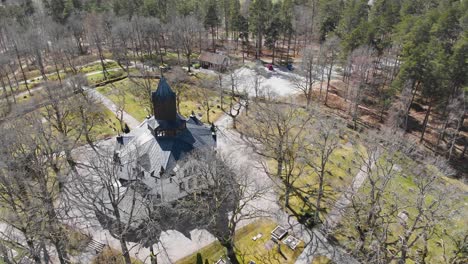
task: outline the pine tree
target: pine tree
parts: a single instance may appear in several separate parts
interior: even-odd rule
[[[269,9],[270,11],[271,2],[267,0],[253,0],[250,7],[249,22],[250,32],[256,35],[256,50],[255,57],[258,59],[261,54],[262,48],[263,36],[265,32],[266,26],[268,21],[268,17],[270,14]]]
[[[208,3],[208,7],[204,22],[204,24],[206,28],[210,28],[212,37],[212,46],[213,52],[216,52],[216,48],[215,37],[216,33],[215,28],[219,25],[220,21],[217,12],[216,0],[212,0]]]

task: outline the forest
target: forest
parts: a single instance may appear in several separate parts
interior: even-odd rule
[[[222,255],[232,263],[351,263],[465,263],[468,259],[468,236],[465,224],[468,171],[468,124],[466,107],[468,100],[468,1],[462,0],[22,0],[0,0],[0,205],[0,263],[21,263],[25,257],[31,263],[191,263],[216,262]],[[161,205],[135,194],[140,185],[131,185],[131,195],[114,189],[118,180],[115,153],[104,147],[110,140],[135,130],[153,114],[152,93],[162,78],[167,79],[177,99],[177,112],[184,116],[196,116],[218,135],[218,155],[196,153],[190,156],[190,171],[200,171],[208,182],[218,184],[202,191],[209,197],[230,200],[225,204],[232,212],[212,206],[209,199]],[[241,235],[251,228],[268,228],[277,224],[289,227],[301,241],[302,253],[283,250],[279,243],[265,256],[246,253],[253,242]],[[178,230],[186,236],[189,229],[207,229],[217,242],[184,253],[162,253],[163,234],[168,230]],[[201,57],[204,52],[229,57],[229,67],[220,71],[205,69]],[[266,197],[274,201],[274,209],[248,210]],[[103,186],[107,196],[116,201],[109,210],[95,186]],[[102,224],[102,216],[110,212],[117,221],[115,225]],[[94,235],[92,230],[110,234],[112,244]],[[119,207],[124,199],[132,200],[128,215]],[[98,225],[96,229],[76,225],[81,221]],[[135,248],[140,248],[148,257],[138,259]],[[273,217],[273,211],[288,219],[285,223]],[[136,214],[140,210],[151,212],[144,216]],[[130,171],[136,181],[140,174]],[[268,189],[276,190],[271,199]]]

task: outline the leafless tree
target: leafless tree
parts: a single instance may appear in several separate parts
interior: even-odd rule
[[[67,212],[66,199],[59,199],[59,194],[64,191],[62,182],[63,176],[69,169],[68,164],[62,155],[64,148],[54,137],[50,127],[42,122],[41,117],[34,113],[6,125],[16,131],[8,140],[3,152],[5,163],[3,173],[12,172],[21,177],[15,178],[8,177],[2,179],[10,182],[9,190],[3,189],[6,193],[5,202],[9,200],[8,206],[11,210],[6,217],[12,217],[13,223],[17,220],[17,227],[25,236],[27,245],[32,257],[37,261],[38,257],[38,246],[46,240],[54,245],[60,264],[69,263],[67,248],[68,238],[62,222],[65,218]],[[14,195],[11,188],[18,188]],[[32,234],[30,228],[36,229]]]
[[[294,188],[294,183],[299,177],[303,171],[304,164],[300,162],[299,154],[304,146],[304,139],[307,133],[306,127],[309,126],[313,116],[303,109],[291,104],[283,104],[272,101],[265,101],[263,102],[257,102],[251,106],[252,113],[247,120],[242,122],[239,131],[242,133],[247,144],[253,148],[254,152],[267,160],[273,160],[275,164],[276,168],[273,173],[270,173],[269,165],[263,162],[263,165],[266,173],[275,180],[279,180],[285,191],[284,197],[285,207],[291,209],[289,203],[290,195],[294,194],[301,198],[304,198],[301,192]]]
[[[318,57],[312,47],[308,46],[302,50],[302,61],[301,66],[299,70],[299,76],[294,78],[293,82],[296,88],[297,89],[302,92],[306,100],[307,106],[309,106],[312,100],[313,92],[313,86],[320,78],[320,67],[317,62],[318,62]]]
[[[132,30],[131,26],[126,19],[120,18],[116,20],[116,24],[112,28],[112,32],[111,36],[112,36],[111,42],[112,50],[112,55],[115,60],[122,69],[128,73],[129,71],[130,61],[128,51],[130,45],[129,44],[132,40],[134,36]]]
[[[325,62],[327,66],[327,74],[326,72],[327,80],[327,84],[326,89],[325,100],[324,104],[327,105],[328,99],[328,93],[329,93],[331,77],[332,77],[333,68],[337,62],[338,57],[340,40],[336,37],[332,37],[325,42],[325,53],[326,58]]]
[[[67,20],[67,25],[66,25],[68,29],[71,33],[73,37],[80,55],[81,53],[82,55],[86,53],[85,40],[86,34],[85,30],[85,26],[83,22],[85,16],[81,13],[73,12],[69,18]]]
[[[187,73],[181,67],[177,66],[172,69],[170,73],[166,74],[166,78],[167,78],[176,94],[176,99],[177,109],[180,113],[180,103],[184,94],[187,90],[187,87],[185,83],[188,79]]]
[[[317,133],[310,134],[306,141],[305,157],[304,156],[305,162],[312,171],[313,175],[317,175],[318,186],[317,190],[309,194],[310,190],[309,186],[313,186],[314,183],[309,183],[308,186],[300,191],[305,191],[305,196],[313,194],[317,196],[313,206],[308,206],[314,209],[314,222],[317,223],[321,222],[320,213],[324,211],[322,204],[324,203],[327,184],[327,174],[329,174],[329,167],[332,166],[333,153],[340,147],[340,137],[344,129],[340,120],[321,114],[317,111],[315,115],[316,117],[315,122],[311,129],[313,129]],[[310,200],[305,200],[304,203],[308,204]]]
[[[104,51],[104,46],[106,38],[106,32],[105,21],[102,14],[91,14],[86,17],[85,24],[86,31],[88,35],[88,39],[91,45],[95,46],[98,53],[99,60],[100,60],[103,71],[104,78],[107,79],[109,73],[108,72],[106,66],[104,54],[105,50]]]
[[[221,110],[226,114],[232,118],[233,122],[233,128],[236,129],[237,122],[237,117],[240,115],[242,107],[245,107],[248,99],[248,95],[246,90],[241,91],[239,85],[240,80],[240,76],[234,71],[232,70],[228,72],[227,77],[226,84],[223,84],[223,77],[218,74],[220,92]]]
[[[34,57],[35,63],[39,69],[41,75],[44,80],[47,80],[47,77],[45,68],[46,66],[44,62],[44,54],[43,54],[47,44],[44,38],[45,32],[41,34],[42,28],[30,28],[25,34],[25,38],[29,45],[27,46],[30,54]]]
[[[421,154],[414,144],[408,142],[400,135],[391,131],[383,134],[371,133],[366,139],[367,144],[364,152],[359,152],[356,156],[362,165],[361,170],[365,173],[367,180],[359,190],[352,188],[346,195],[350,201],[349,209],[344,210],[340,225],[335,232],[354,237],[345,245],[353,250],[353,254],[363,261],[370,263],[385,263],[393,261],[404,263],[409,259],[425,263],[428,256],[427,242],[434,237],[437,232],[437,226],[443,224],[448,219],[448,215],[455,197],[446,185],[442,183],[441,174],[449,175],[450,171],[445,162],[439,158],[426,156],[425,160],[417,160],[411,161],[409,157],[416,157]],[[405,183],[411,187],[401,186],[402,179],[412,183]],[[402,189],[406,189],[407,195],[401,195]]]
[[[350,100],[349,111],[353,119],[355,127],[356,128],[359,112],[359,106],[362,100],[364,91],[367,87],[367,84],[372,64],[372,52],[371,48],[367,47],[362,47],[353,51],[350,55],[348,59],[350,70],[348,80],[349,82],[347,90],[347,98]]]
[[[215,236],[227,251],[227,256],[231,263],[240,263],[236,256],[236,247],[235,242],[237,225],[242,221],[247,221],[261,216],[263,213],[256,208],[252,202],[260,198],[265,194],[267,189],[257,184],[249,174],[246,168],[242,169],[236,164],[238,171],[235,171],[229,164],[229,157],[225,157],[210,151],[199,151],[190,155],[185,170],[192,172],[195,176],[199,184],[195,188],[194,196],[181,201],[178,206],[191,217],[196,225],[207,230]]]
[[[126,263],[131,264],[131,260],[129,250],[127,243],[129,234],[139,227],[139,225],[145,218],[145,204],[147,199],[142,191],[142,185],[138,182],[139,173],[141,169],[137,163],[138,153],[128,153],[128,156],[120,157],[107,149],[102,149],[100,153],[97,153],[83,162],[85,166],[79,170],[79,174],[73,175],[80,178],[74,182],[73,193],[77,207],[84,212],[93,212],[102,225],[110,231],[120,242],[121,249]],[[83,213],[83,215],[91,215],[88,213]]]
[[[187,60],[187,65],[189,73],[191,70],[191,57],[196,47],[196,44],[198,40],[199,33],[203,31],[203,27],[201,23],[193,16],[189,16],[185,17],[176,17],[173,22],[172,36],[183,52]]]

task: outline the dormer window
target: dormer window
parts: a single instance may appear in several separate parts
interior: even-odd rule
[[[185,186],[184,182],[180,182],[179,185],[179,190],[180,192],[185,191]]]

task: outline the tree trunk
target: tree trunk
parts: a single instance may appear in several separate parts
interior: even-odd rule
[[[468,147],[468,140],[465,139],[464,142],[465,143],[464,146],[463,150],[460,156],[460,158],[464,158],[465,155]]]
[[[120,239],[119,239],[121,247],[121,248],[123,255],[126,264],[132,264],[129,251],[127,246],[126,244],[126,240],[122,237],[124,236],[120,235]]]
[[[188,53],[187,56],[188,70],[188,72],[191,72],[191,60],[190,56],[191,58],[191,53]]]
[[[320,171],[319,184],[318,193],[316,203],[316,208],[314,216],[314,221],[315,223],[319,223],[320,221],[320,215],[321,201],[323,196],[324,180],[324,176],[325,170],[324,172],[325,167],[323,167],[321,173]]]
[[[20,69],[21,70],[24,81],[24,83],[28,92],[29,95],[31,95],[31,93],[28,85],[27,78],[25,74],[24,69],[22,64],[21,59],[19,55],[19,52],[18,52],[16,44],[15,45],[15,51],[18,62],[19,63]]]
[[[8,109],[10,110],[11,105],[10,98],[9,99],[10,95],[8,95],[8,94],[5,83],[4,82],[2,78],[1,80],[3,92],[7,102]]]
[[[420,139],[420,143],[421,142],[423,141],[427,126],[429,117],[431,112],[432,107],[432,103],[431,101],[428,109],[426,112],[425,118],[424,118],[422,131]]]
[[[229,241],[223,241],[225,242],[221,242],[222,246],[226,248],[226,255],[229,260],[231,264],[239,264],[239,262],[235,253],[234,247],[232,243]]]
[[[275,64],[275,51],[276,45],[277,44],[273,43],[272,56],[272,64]]]
[[[37,61],[39,68],[40,72],[43,78],[43,80],[47,80],[47,78],[44,65],[43,62],[41,53],[39,49],[37,49],[35,50],[36,60]]]
[[[13,77],[15,81],[16,89],[20,89],[19,88],[20,85],[15,72],[14,73],[14,69],[11,66],[10,64],[10,70],[13,75]],[[13,96],[13,100],[16,105],[16,100],[15,91],[14,91],[12,86],[10,84],[10,89]],[[8,75],[7,76],[8,78]]]
[[[36,249],[35,249],[33,241],[31,239],[27,239],[26,242],[29,249],[29,253],[31,254],[33,261],[37,264],[41,264],[40,253],[39,255]]]
[[[326,92],[325,101],[325,105],[327,105],[328,100],[328,96],[330,84],[332,72],[333,65],[333,61],[331,61],[331,62],[327,76],[327,83]]]
[[[408,126],[408,121],[411,108],[411,106],[414,100],[415,96],[416,93],[420,83],[418,82],[416,85],[416,81],[413,81],[411,90],[412,92],[412,96],[408,106],[405,113],[405,125],[404,130],[406,134]]]

